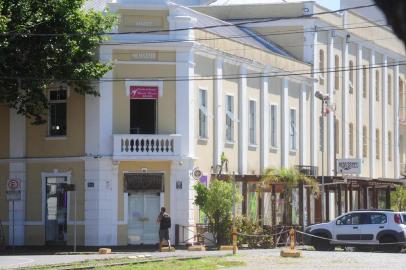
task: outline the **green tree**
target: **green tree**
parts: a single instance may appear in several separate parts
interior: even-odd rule
[[[234,188],[231,182],[214,179],[210,183],[208,188],[199,182],[195,184],[194,188],[196,192],[195,200],[194,202],[206,216],[209,224],[209,230],[214,236],[218,245],[229,243],[230,238],[232,221],[233,198]],[[236,194],[235,195],[235,201],[236,203],[241,201],[241,196]]]
[[[406,187],[401,186],[397,186],[394,192],[391,193],[391,201],[392,209],[396,211],[406,211]]]
[[[48,102],[45,91],[48,86],[54,83],[66,83],[77,92],[81,94],[87,94],[98,95],[98,91],[92,85],[92,81],[99,79],[111,68],[110,64],[99,63],[96,56],[98,46],[107,36],[99,34],[111,30],[116,20],[114,16],[107,12],[103,13],[92,11],[87,11],[82,8],[85,0],[0,0],[0,102],[16,109],[18,113],[30,117],[34,117],[36,123],[44,122],[42,115],[47,112]]]
[[[299,183],[304,183],[305,185],[309,185],[311,189],[314,194],[318,195],[320,192],[319,186],[317,180],[301,173],[297,169],[291,168],[282,168],[276,169],[272,168],[268,168],[264,173],[261,179],[261,186],[265,187],[274,184],[283,184],[284,186],[283,194],[282,195],[284,199],[284,213],[283,220],[284,224],[290,223],[291,215],[291,208],[290,204],[292,200],[292,194],[293,188],[298,187]]]

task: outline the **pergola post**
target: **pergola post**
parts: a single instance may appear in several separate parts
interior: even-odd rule
[[[389,184],[386,189],[386,196],[385,207],[386,209],[390,209],[391,207],[391,187]]]

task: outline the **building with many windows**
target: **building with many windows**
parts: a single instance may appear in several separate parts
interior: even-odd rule
[[[193,185],[197,179],[206,184],[216,172],[223,152],[229,161],[229,173],[236,173],[238,188],[244,195],[244,201],[238,211],[269,224],[280,224],[280,189],[273,188],[274,196],[259,197],[255,191],[259,176],[267,167],[292,167],[309,168],[315,176],[324,174],[334,189],[327,189],[326,204],[329,219],[347,209],[373,206],[385,200],[388,189],[381,190],[399,182],[406,156],[405,142],[406,128],[402,108],[406,103],[404,89],[404,47],[389,30],[351,12],[335,14],[311,2],[237,5],[208,1],[186,0],[169,3],[159,0],[92,1],[99,10],[105,2],[119,18],[116,35],[101,45],[99,51],[100,61],[114,62],[114,66],[97,85],[101,97],[81,96],[65,85],[56,84],[48,89],[50,108],[47,125],[35,126],[5,106],[0,107],[0,190],[6,190],[6,179],[19,179],[22,185],[22,200],[14,203],[14,225],[12,221],[12,205],[0,193],[0,215],[7,241],[11,243],[13,225],[15,231],[14,242],[19,245],[72,244],[76,222],[78,244],[90,246],[142,244],[156,244],[157,238],[156,217],[161,206],[166,206],[175,225],[192,226],[199,222],[199,213],[193,203],[194,195]],[[319,201],[303,190],[296,190],[292,222],[303,224],[315,222],[320,214]],[[362,158],[362,174],[353,177],[354,185],[335,185],[335,158]],[[321,117],[321,103],[315,96],[316,90],[330,95],[330,112],[325,118]],[[173,226],[171,235],[181,242],[191,236],[192,232],[184,231],[180,237]],[[322,163],[321,140],[324,140],[325,170],[321,171]],[[76,191],[66,191],[66,184],[75,184]],[[319,125],[324,122],[327,129],[322,133]],[[341,197],[345,203],[334,205]],[[77,207],[75,220],[75,199]]]

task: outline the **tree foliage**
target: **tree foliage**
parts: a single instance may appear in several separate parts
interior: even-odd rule
[[[406,211],[406,187],[401,186],[397,186],[399,187],[396,187],[395,191],[391,193],[391,201],[392,209],[396,211]]]
[[[106,37],[100,34],[111,30],[115,22],[115,17],[107,12],[103,13],[92,11],[85,11],[82,7],[86,0],[26,0],[22,1],[10,0],[0,0],[0,102],[16,109],[18,113],[30,117],[34,117],[37,122],[41,122],[41,116],[47,111],[48,105],[45,89],[53,83],[65,83],[81,94],[99,95],[97,91],[92,85],[92,81],[100,78],[111,69],[111,65],[98,62],[96,55],[97,47]]]
[[[216,239],[218,245],[226,243],[231,231],[232,214],[233,204],[233,197],[234,189],[232,183],[215,179],[210,182],[210,184],[208,188],[204,185],[200,183],[196,183],[194,187],[196,194],[194,202],[206,216],[208,220],[210,233],[211,231]],[[241,195],[234,194],[236,203],[241,201]]]

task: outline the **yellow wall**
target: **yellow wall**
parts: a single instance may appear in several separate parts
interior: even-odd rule
[[[84,155],[85,149],[85,97],[76,93],[72,88],[70,91],[70,95],[67,101],[67,135],[65,139],[60,139],[53,137],[48,137],[48,124],[38,125],[33,125],[31,120],[27,118],[26,131],[26,149],[27,157],[32,157],[79,156]]]
[[[140,173],[142,168],[147,168],[148,172],[153,173],[164,173],[164,181],[165,193],[164,191],[165,207],[170,214],[170,180],[171,162],[169,161],[153,162],[155,161],[121,161],[119,165],[118,174],[118,221],[124,221],[124,172]]]
[[[38,163],[27,163],[27,179],[26,183],[27,187],[26,200],[27,205],[30,205],[30,211],[26,211],[26,221],[42,221],[42,206],[44,202],[42,200],[42,182],[41,173],[53,173],[55,169],[60,173],[71,172],[71,183],[76,185],[77,199],[77,221],[84,221],[84,161],[71,162]],[[68,210],[70,214],[69,220],[74,221],[74,201],[72,196],[70,200],[69,208]]]
[[[0,158],[8,158],[9,156],[9,128],[9,109],[8,107],[4,105],[0,105],[0,154]]]
[[[24,235],[25,239],[24,241],[25,245],[30,246],[35,246],[44,245],[45,243],[45,226],[41,225],[26,225],[25,228],[25,233]]]
[[[222,115],[224,123],[224,127],[223,131],[224,137],[224,146],[223,150],[225,155],[228,159],[228,166],[229,172],[238,172],[239,165],[238,164],[238,155],[239,147],[238,142],[239,138],[238,133],[238,126],[240,122],[234,121],[233,143],[225,143],[226,130],[225,126],[226,102],[226,95],[230,95],[234,97],[234,118],[239,121],[239,99],[238,92],[239,94],[238,84],[238,80],[234,79],[222,79],[223,94],[223,105]],[[238,67],[230,64],[224,63],[223,76],[225,76],[239,73]]]
[[[175,82],[171,81],[165,81],[163,85],[163,96],[158,98],[158,134],[172,134],[176,132],[176,91]],[[125,81],[117,81],[113,83],[114,98],[113,96],[113,133],[118,134],[129,134],[130,130],[130,98],[126,93]],[[114,78],[130,78],[136,80],[136,78],[161,77],[176,77],[176,70],[174,65],[162,65],[118,64],[113,68]]]
[[[244,103],[247,108],[247,127],[248,137],[247,135],[248,140],[247,163],[247,174],[260,174],[260,134],[261,130],[260,121],[260,90],[261,78],[247,78],[247,101]],[[256,110],[255,115],[256,119],[255,124],[255,131],[256,135],[255,142],[256,143],[255,147],[250,145],[249,136],[250,131],[249,130],[249,124],[250,120],[249,119],[250,109],[249,104],[250,100],[255,101]],[[250,76],[255,76],[255,74],[251,74]]]
[[[196,80],[194,84],[195,88],[194,98],[195,102],[195,133],[196,143],[195,154],[197,158],[196,165],[200,170],[206,174],[210,174],[212,165],[213,155],[214,131],[214,94],[214,80]],[[207,109],[208,113],[207,118],[207,138],[199,138],[199,89],[206,90],[207,92]],[[195,57],[195,76],[200,77],[212,76],[214,73],[214,62],[210,59],[197,55]]]
[[[5,190],[7,189],[7,180],[9,176],[9,168],[8,164],[0,164],[0,219],[2,222],[8,220],[8,214],[9,216],[8,209],[8,202],[6,198]]]
[[[281,97],[282,89],[281,91],[282,86],[280,78],[270,78],[269,83],[269,94],[268,105],[277,105],[277,125],[276,123],[277,128],[276,133],[277,147],[275,148],[271,147],[271,144],[269,144],[270,149],[269,150],[269,158],[268,156],[269,163],[264,167],[271,168],[280,168],[281,164],[281,115],[282,117],[281,110]],[[269,130],[269,134],[271,134],[271,130]]]
[[[128,245],[128,226],[126,225],[118,225],[117,231],[118,237],[117,241],[118,245]]]

